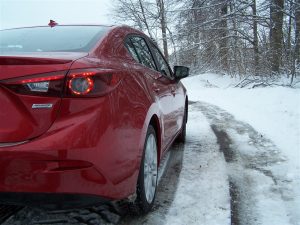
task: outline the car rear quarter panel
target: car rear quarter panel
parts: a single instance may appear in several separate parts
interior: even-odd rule
[[[103,103],[99,104],[98,112],[92,110],[95,115],[90,116],[95,120],[90,122],[90,127],[80,131],[84,135],[80,139],[86,139],[91,140],[83,144],[86,148],[90,145],[95,149],[95,159],[94,163],[104,176],[108,177],[113,185],[118,186],[117,190],[123,195],[119,197],[126,197],[130,194],[134,194],[136,185],[146,133],[152,116],[156,113],[155,103],[152,97],[149,93],[147,82],[144,76],[136,76],[132,69],[131,60],[127,60],[121,57],[106,57],[101,54],[101,58],[96,58],[82,59],[74,63],[72,68],[82,68],[83,64],[88,67],[110,68],[116,70],[122,78],[118,87],[102,99]],[[63,100],[61,114],[67,113],[62,117],[69,118],[74,114],[74,118],[77,117],[75,109],[80,105],[85,104],[85,100],[77,104],[73,101]]]
[[[160,111],[158,106],[156,97],[151,90],[151,85],[149,85],[149,80],[146,73],[142,74],[137,72],[136,62],[129,54],[124,44],[125,40],[128,35],[137,34],[146,37],[143,33],[129,27],[125,26],[121,27],[111,28],[110,32],[108,32],[106,36],[101,39],[98,44],[90,53],[90,57],[79,60],[73,64],[72,68],[81,68],[87,65],[87,63],[92,64],[98,67],[109,68],[118,68],[119,70],[128,72],[124,81],[128,90],[132,90],[131,95],[128,97],[132,99],[133,108],[132,115],[136,115],[136,111],[135,107],[140,107],[140,103],[144,103],[146,108],[145,114],[143,118],[143,127],[141,131],[141,135],[139,149],[143,150],[144,141],[150,121],[154,115],[159,119],[160,117]],[[161,129],[161,121],[159,120],[160,130],[158,135],[160,135]],[[142,153],[140,150],[139,159]],[[162,146],[160,142],[158,146]],[[161,149],[158,150],[161,154]]]

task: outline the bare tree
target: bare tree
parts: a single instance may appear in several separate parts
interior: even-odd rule
[[[118,0],[115,2],[114,15],[115,19],[121,22],[129,22],[133,24],[133,26],[137,27],[138,29],[146,31],[149,35],[150,37],[154,36],[152,34],[152,30],[149,25],[150,21],[149,15],[146,15],[145,5],[144,4],[143,0],[131,1],[133,0]]]
[[[220,1],[222,4],[220,8],[220,17],[221,15],[220,24],[220,33],[219,44],[220,48],[219,52],[220,54],[220,59],[223,71],[228,71],[228,58],[227,60],[228,54],[228,34],[227,19],[228,9],[227,0],[222,0]]]
[[[258,75],[262,78],[268,75],[277,74],[281,72],[292,75],[292,79],[297,75],[300,59],[300,0],[201,0],[114,0],[117,2],[116,13],[117,17],[123,21],[128,21],[138,28],[147,32],[151,37],[156,38],[163,48],[166,57],[179,63],[189,66],[195,71],[215,71],[227,73],[236,77],[236,73],[241,76]],[[172,50],[167,46],[170,42],[173,46]]]
[[[295,76],[296,78],[296,67],[299,65],[300,61],[300,0],[296,0],[295,4],[294,2],[295,8],[295,44],[294,53],[292,58],[292,62],[291,79],[291,85],[293,82]]]
[[[158,13],[159,17],[161,30],[162,34],[163,48],[166,59],[168,59],[169,55],[168,52],[167,29],[166,15],[165,8],[164,0],[156,0],[157,2],[158,9]]]
[[[299,41],[300,37],[300,0],[297,0],[296,4],[294,4],[295,6],[295,19],[296,23],[295,36],[295,58],[299,63],[300,61],[300,39]]]
[[[270,19],[271,21],[270,26],[271,24],[270,31],[270,38],[271,58],[271,69],[272,73],[277,73],[281,72],[279,71],[281,63],[282,48],[283,38],[283,18],[284,0],[271,0],[270,9]]]
[[[165,7],[166,7],[165,0],[115,0],[114,16],[117,21],[131,23],[136,27],[141,30],[147,32],[151,38],[155,39],[159,39],[159,35],[157,35],[157,30],[161,30],[161,36],[164,54],[167,59],[169,55],[168,52],[168,36],[167,32],[168,28],[167,23],[167,16]]]
[[[252,6],[251,4],[253,19],[253,41],[254,55],[254,59],[255,75],[258,75],[259,61],[259,54],[258,37],[258,31],[257,14],[257,8],[256,0],[252,0]]]

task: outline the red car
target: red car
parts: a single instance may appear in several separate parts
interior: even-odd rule
[[[7,204],[62,206],[70,205],[75,206],[92,204],[104,201],[128,200],[144,212],[149,211],[153,205],[157,183],[157,169],[164,154],[176,138],[184,142],[188,109],[188,100],[186,91],[180,80],[188,75],[189,71],[187,67],[175,66],[173,72],[155,43],[141,32],[126,26],[62,26],[56,25],[3,30],[0,33],[0,203]]]

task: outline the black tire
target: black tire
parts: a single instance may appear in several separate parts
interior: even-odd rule
[[[157,178],[158,174],[157,167],[157,154],[158,148],[157,144],[156,133],[153,127],[154,126],[149,125],[145,141],[142,159],[137,183],[137,193],[136,191],[137,196],[135,202],[129,205],[129,209],[132,214],[143,214],[147,213],[152,209],[155,199],[156,192],[157,186]],[[152,138],[154,137],[156,149],[154,154],[156,154],[156,178],[154,186],[155,188],[154,192],[153,197],[150,201],[148,200],[147,199],[146,191],[145,180],[146,175],[145,170],[146,153],[147,144],[150,137]]]
[[[182,126],[181,131],[177,138],[177,142],[181,143],[185,143],[186,139],[186,132],[187,116],[187,105],[185,108],[185,112],[183,120],[183,122]]]

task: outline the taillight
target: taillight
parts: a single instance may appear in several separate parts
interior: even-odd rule
[[[26,95],[44,96],[59,97],[94,97],[101,96],[111,91],[120,81],[120,77],[114,72],[112,70],[92,68],[93,69],[86,69],[70,70],[65,78],[67,72],[63,71],[58,72],[41,74],[37,75],[5,80],[0,82],[4,86],[13,91],[19,94]]]
[[[79,70],[72,70],[68,73],[67,78],[67,88],[65,96],[70,97],[92,97],[101,96],[111,91],[120,81],[120,77],[116,73],[111,70],[101,69],[81,69]]]
[[[10,79],[3,81],[0,83],[9,89],[19,94],[26,95],[46,96],[59,97],[63,94],[62,93],[64,85],[64,80],[66,72],[65,71],[61,71],[59,72],[49,73],[36,75],[32,76],[28,76],[20,78]]]
[[[94,82],[92,78],[88,77],[77,77],[79,78],[74,77],[69,80],[69,84],[68,87],[71,93],[75,95],[85,95],[91,92],[94,88]]]

